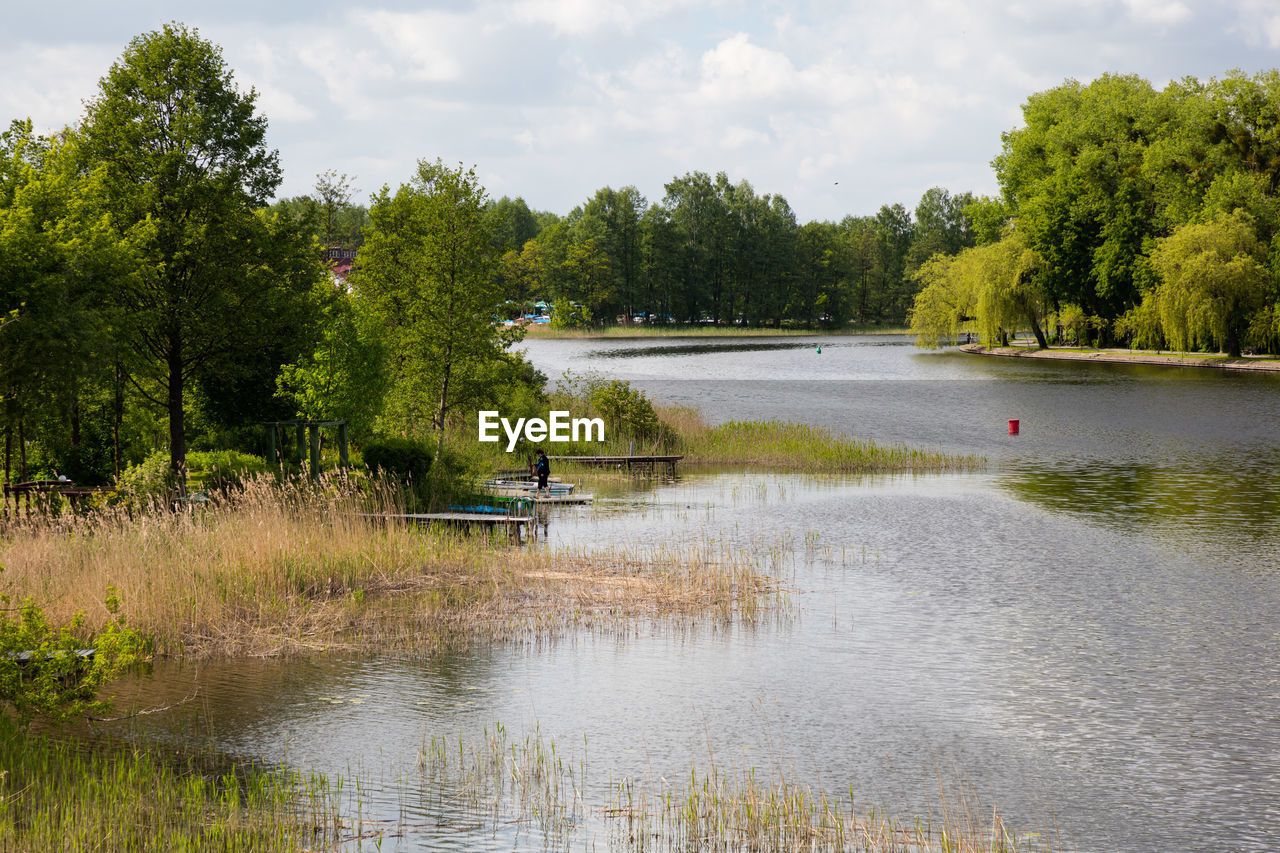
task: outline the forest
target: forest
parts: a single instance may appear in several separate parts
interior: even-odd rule
[[[512,349],[525,330],[502,321],[546,310],[553,326],[589,328],[618,323],[789,329],[912,328],[920,343],[942,345],[971,330],[993,343],[1027,331],[1042,346],[1062,344],[1276,352],[1280,147],[1280,74],[1179,81],[1159,90],[1137,77],[1108,76],[1035,94],[1024,105],[1025,126],[1006,133],[993,164],[1002,192],[995,198],[932,187],[914,205],[885,204],[873,215],[801,223],[782,195],[757,192],[748,181],[694,171],[670,180],[661,199],[648,200],[634,187],[603,187],[566,215],[536,210],[520,198],[490,199],[471,168],[423,158],[403,183],[356,200],[355,178],[329,169],[306,197],[277,199],[282,172],[254,91],[238,89],[218,47],[178,23],[137,37],[104,76],[78,124],[41,136],[30,119],[14,120],[0,138],[0,406],[7,482],[63,475],[78,483],[110,484],[149,459],[183,483],[190,453],[234,449],[262,456],[266,424],[345,420],[357,446],[376,437],[413,437],[445,455],[447,429],[486,407],[519,416],[545,402],[545,380]]]

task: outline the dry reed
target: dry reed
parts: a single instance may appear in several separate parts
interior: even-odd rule
[[[58,621],[84,610],[87,629],[98,629],[110,616],[103,602],[109,588],[117,590],[130,624],[155,639],[160,653],[275,655],[334,648],[372,649],[446,643],[477,635],[509,636],[514,632],[643,614],[694,613],[752,616],[776,594],[776,587],[744,556],[697,549],[641,557],[621,552],[598,555],[541,549],[516,549],[501,541],[399,523],[371,523],[366,514],[399,512],[392,494],[367,495],[344,485],[279,487],[259,480],[233,496],[187,512],[148,511],[130,515],[120,511],[37,519],[10,528],[0,540],[0,590],[16,600],[30,596]]]

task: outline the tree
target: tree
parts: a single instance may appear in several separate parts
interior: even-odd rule
[[[519,252],[528,241],[537,237],[540,227],[536,216],[528,207],[523,198],[518,197],[514,200],[504,196],[496,202],[489,203],[486,210],[486,223],[491,232],[495,247],[501,255],[509,251]]]
[[[1266,248],[1258,239],[1251,220],[1245,213],[1239,212],[1229,215],[1220,215],[1211,222],[1182,226],[1169,237],[1160,240],[1152,256],[1152,264],[1162,281],[1153,295],[1165,335],[1175,349],[1187,350],[1209,342],[1226,349],[1231,357],[1241,357],[1241,338],[1248,328],[1251,315],[1265,304],[1268,293],[1269,277],[1262,263]]]
[[[352,437],[358,442],[372,434],[374,422],[381,410],[386,389],[385,348],[374,319],[362,300],[325,282],[320,284],[323,317],[321,337],[313,352],[293,363],[283,365],[276,380],[278,392],[293,403],[298,416],[314,420],[340,419],[347,421]]]
[[[923,347],[939,348],[957,340],[961,324],[974,316],[976,311],[978,282],[975,276],[969,275],[969,267],[964,258],[939,254],[926,261],[913,276],[922,286],[914,300],[909,316],[910,330],[916,337],[916,345]]]
[[[939,346],[955,339],[961,322],[971,318],[976,319],[983,337],[990,344],[1001,341],[1021,322],[1027,322],[1041,348],[1049,346],[1043,329],[1045,296],[1041,282],[1043,264],[1021,234],[1010,231],[1000,242],[965,249],[955,256],[936,255],[924,264],[914,277],[923,287],[915,298],[910,316],[911,327],[921,346]]]
[[[85,462],[85,401],[110,382],[115,340],[106,301],[111,288],[127,276],[127,253],[89,199],[97,177],[78,168],[75,138],[66,136],[43,140],[32,134],[30,122],[16,122],[0,138],[0,306],[16,320],[0,332],[0,391],[4,405],[0,416],[8,434],[16,426],[24,479],[29,435],[37,436],[31,448],[43,454],[45,464],[84,482],[109,476],[112,459],[106,455],[95,464]]]
[[[135,38],[99,84],[99,95],[88,103],[82,131],[86,164],[101,169],[101,201],[113,224],[138,259],[136,273],[124,282],[116,297],[127,324],[123,336],[136,355],[142,376],[136,387],[146,392],[152,381],[161,389],[169,423],[171,467],[185,481],[187,392],[198,369],[209,361],[273,336],[273,317],[302,306],[321,271],[311,247],[259,213],[280,182],[278,153],[265,147],[266,118],[256,113],[256,91],[240,92],[217,47],[181,24],[170,24]]]
[[[450,413],[483,397],[488,390],[486,373],[519,333],[505,332],[493,320],[502,295],[494,273],[497,257],[485,220],[485,195],[473,170],[422,160],[413,179],[393,193],[386,186],[374,196],[370,212],[371,222],[354,280],[358,296],[367,298],[385,326],[389,377],[388,416],[403,432],[418,433],[429,427],[437,433],[437,457],[444,447],[446,426]]]

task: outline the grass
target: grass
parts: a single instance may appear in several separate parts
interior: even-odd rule
[[[335,847],[350,835],[336,811],[328,783],[323,777],[229,767],[212,772],[195,760],[162,759],[150,750],[125,745],[87,746],[23,732],[6,715],[0,715],[0,849],[11,851],[111,851],[302,850]]]
[[[64,623],[83,610],[89,630],[100,629],[110,617],[102,598],[114,586],[130,624],[153,639],[160,654],[211,655],[272,655],[316,652],[328,649],[377,650],[461,643],[478,636],[503,637],[650,614],[750,618],[777,600],[778,588],[747,556],[698,547],[647,554],[511,548],[506,542],[395,523],[371,524],[361,512],[397,512],[397,501],[387,494],[371,498],[338,481],[323,489],[305,485],[280,488],[262,479],[234,496],[182,514],[156,510],[130,516],[122,511],[37,518],[10,527],[0,540],[0,590],[17,600],[30,596],[43,605],[51,620]]]
[[[935,472],[970,469],[982,466],[986,460],[976,456],[957,456],[900,444],[887,446],[836,434],[821,427],[775,421],[737,421],[711,426],[694,409],[662,408],[659,414],[679,435],[686,462],[710,465],[731,465],[812,474],[858,474],[878,472]]]
[[[852,792],[833,794],[782,771],[762,772],[754,768],[729,773],[712,764],[705,773],[692,764],[684,779],[624,779],[611,785],[607,799],[593,801],[585,757],[560,750],[537,729],[520,740],[513,740],[499,723],[471,742],[433,736],[419,751],[419,766],[430,792],[452,792],[426,805],[439,819],[463,817],[484,833],[515,825],[537,826],[547,848],[568,848],[572,841],[593,847],[595,838],[574,839],[592,827],[602,827],[608,835],[607,849],[623,851],[679,851],[709,849],[764,851],[863,851],[867,853],[940,850],[946,853],[1007,853],[1051,849],[1038,835],[1016,836],[995,810],[980,806],[971,793],[940,783],[939,813],[904,822],[879,809],[858,809]]]

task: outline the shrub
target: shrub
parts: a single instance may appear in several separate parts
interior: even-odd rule
[[[672,437],[668,428],[660,420],[652,404],[640,390],[632,388],[626,381],[610,380],[596,384],[591,388],[589,398],[592,409],[600,414],[614,432],[629,436],[637,441],[667,443]]]
[[[223,490],[242,486],[245,481],[255,476],[267,473],[271,468],[264,459],[260,457],[231,450],[187,453],[188,470],[193,483],[206,490]]]
[[[405,438],[386,438],[366,442],[363,449],[363,459],[372,474],[403,482],[408,481],[420,483],[424,481],[432,463],[431,449],[425,443]]]
[[[170,466],[169,453],[167,449],[159,449],[154,451],[141,462],[126,469],[120,476],[117,483],[117,490],[128,499],[136,501],[145,501],[151,499],[166,499],[177,490],[177,479]]]

